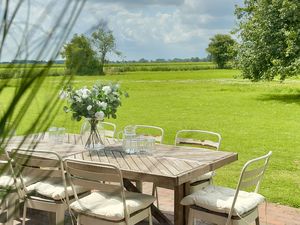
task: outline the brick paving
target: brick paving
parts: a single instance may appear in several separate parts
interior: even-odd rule
[[[300,225],[300,209],[290,207],[271,203],[263,204],[259,207],[260,220],[261,225]],[[174,198],[173,191],[161,188],[158,188],[160,209],[173,221],[173,204]],[[29,210],[28,217],[27,222],[26,220],[26,225],[48,225],[51,217],[52,216],[48,213],[36,210]],[[144,193],[151,193],[152,184],[144,183]],[[70,218],[66,212],[66,218],[65,225],[71,225]],[[21,225],[21,220],[16,220],[14,225]],[[147,222],[143,222],[138,225],[147,225]],[[153,225],[159,225],[155,220]],[[203,224],[198,222],[198,225]]]

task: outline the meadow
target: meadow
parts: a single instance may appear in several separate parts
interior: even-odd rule
[[[123,90],[129,93],[130,98],[123,98],[122,105],[119,109],[115,120],[111,119],[107,120],[116,123],[119,131],[127,124],[148,124],[160,126],[165,129],[165,144],[173,144],[176,131],[182,129],[200,129],[213,131],[221,133],[223,139],[221,146],[221,151],[229,151],[238,152],[240,160],[216,171],[215,184],[235,187],[241,167],[248,160],[272,150],[273,154],[261,188],[261,193],[266,196],[268,201],[279,203],[300,208],[300,122],[298,118],[300,111],[300,82],[296,79],[287,80],[282,83],[277,81],[253,83],[236,77],[241,73],[237,70],[230,70],[203,69],[195,71],[144,71],[126,72],[114,75],[98,76],[75,76],[73,82],[75,87],[90,86],[97,81],[109,82],[114,81],[119,82]],[[33,104],[17,134],[22,134],[34,115],[38,116],[43,101],[49,97],[49,93],[59,82],[62,77],[48,77],[40,91],[36,96]],[[67,128],[68,132],[79,132],[81,122],[71,121],[71,115],[63,112],[62,107],[65,102],[61,101],[57,107],[58,112],[51,126],[62,126]],[[16,80],[12,80],[6,89],[0,96],[0,102],[4,108],[8,105],[16,84]]]

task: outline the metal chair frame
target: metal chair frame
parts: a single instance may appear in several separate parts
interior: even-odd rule
[[[161,135],[159,136],[152,136],[154,137],[156,142],[161,143],[163,143],[164,136],[164,132],[163,128],[157,126],[147,125],[135,125],[136,130],[141,129],[150,129],[159,131]],[[150,136],[151,136],[153,135],[148,135]],[[145,134],[147,135],[149,134]]]
[[[10,160],[0,160],[0,171],[1,175],[5,175],[10,176],[13,182],[14,187],[9,186],[5,187],[5,186],[0,187],[0,189],[6,192],[6,193],[2,198],[0,202],[0,213],[6,211],[6,220],[5,225],[13,225],[13,221],[16,217],[18,212],[19,212],[18,208],[19,204],[19,194],[17,190],[17,183],[12,169]]]
[[[188,144],[199,145],[204,148],[209,147],[216,148],[214,149],[219,150],[220,148],[221,143],[222,139],[220,134],[215,132],[202,130],[180,130],[176,133],[175,140],[175,146],[176,146],[181,143],[184,144]],[[216,136],[218,140],[217,142],[209,140],[198,140],[186,138],[180,138],[180,135],[184,133],[196,133],[209,135]]]
[[[80,199],[78,196],[74,185],[80,185],[92,190],[98,190],[102,192],[112,193],[116,194],[117,192],[121,198],[123,204],[124,214],[124,219],[120,221],[109,220],[108,218],[103,219],[94,216],[90,216],[85,214],[81,212],[76,212],[78,213],[77,222],[78,225],[98,224],[100,220],[102,225],[110,225],[114,224],[121,225],[133,225],[141,221],[146,218],[150,219],[149,220],[149,225],[152,225],[152,221],[151,208],[150,206],[137,212],[132,215],[130,215],[126,204],[126,200],[124,188],[123,179],[122,173],[119,168],[114,165],[105,163],[87,161],[83,160],[73,159],[66,159],[64,162],[67,175],[68,179],[69,179],[74,192],[75,200],[80,203]]]
[[[54,212],[56,216],[55,217],[55,224],[60,225],[64,223],[64,214],[68,207],[66,202],[69,202],[69,197],[67,193],[66,186],[67,188],[65,174],[63,164],[61,157],[55,152],[51,151],[34,150],[22,149],[15,149],[10,153],[14,161],[14,168],[16,175],[20,178],[21,184],[18,190],[23,193],[22,197],[24,201],[23,215],[23,219],[22,224],[25,225],[25,221],[27,210],[27,208],[32,208],[45,211]],[[42,180],[50,177],[61,178],[65,189],[65,199],[57,200],[51,199],[47,197],[31,195],[27,188],[31,184]],[[24,179],[24,177],[29,177],[30,173],[30,181]],[[43,155],[47,155],[47,158],[44,158]],[[50,159],[49,156],[53,156]]]
[[[192,225],[194,219],[201,219],[205,221],[215,223],[219,225],[244,225],[249,224],[249,222],[255,221],[256,225],[260,225],[259,224],[258,206],[257,206],[249,212],[245,213],[244,215],[240,215],[234,216],[234,207],[238,197],[239,191],[244,188],[255,187],[254,191],[256,194],[259,190],[261,183],[263,177],[269,162],[269,159],[272,154],[272,150],[269,153],[265,155],[251,160],[246,163],[243,167],[240,174],[232,204],[231,208],[228,214],[224,213],[219,213],[212,211],[196,206],[190,206],[189,212],[188,225]],[[250,167],[263,161],[263,166],[258,167],[254,168]]]

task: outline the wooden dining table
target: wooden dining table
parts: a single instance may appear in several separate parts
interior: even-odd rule
[[[190,182],[194,179],[206,173],[217,169],[237,160],[239,155],[233,152],[209,150],[200,148],[157,144],[150,154],[127,154],[123,151],[122,146],[119,142],[115,142],[101,150],[95,151],[89,151],[84,148],[77,135],[73,137],[68,134],[65,139],[64,143],[57,144],[49,142],[48,138],[43,137],[38,139],[34,144],[30,142],[26,144],[25,141],[20,147],[20,139],[12,140],[7,146],[8,150],[16,147],[27,148],[34,148],[40,150],[52,150],[58,153],[64,158],[73,158],[97,162],[111,163],[117,165],[122,172],[124,180],[124,184],[127,189],[131,191],[139,191],[132,183],[131,181],[151,182],[156,184],[156,186],[174,190],[174,225],[181,225],[187,224],[187,218],[188,208],[181,205],[180,202],[183,197],[189,194]],[[159,209],[152,205],[153,216],[157,219],[160,224],[173,224]]]

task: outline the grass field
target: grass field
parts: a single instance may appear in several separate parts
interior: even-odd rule
[[[123,99],[123,103],[118,112],[118,118],[111,121],[117,124],[119,130],[127,124],[150,124],[164,127],[166,134],[165,143],[173,144],[174,137],[177,130],[182,129],[201,129],[215,131],[221,133],[223,138],[221,149],[225,151],[232,151],[240,153],[238,161],[217,171],[215,183],[235,187],[241,167],[249,159],[263,154],[270,150],[274,152],[260,192],[270,201],[300,208],[300,122],[297,118],[300,114],[300,84],[298,80],[288,80],[283,83],[275,82],[265,82],[253,83],[240,79],[234,79],[240,72],[235,70],[200,70],[198,71],[138,72],[130,72],[120,75],[75,77],[74,85],[78,87],[92,85],[96,80],[113,81],[118,81],[124,90],[128,92],[131,97]],[[33,115],[37,115],[43,101],[48,98],[49,93],[62,77],[48,77],[46,83],[36,98],[35,102],[26,119],[23,126],[17,133],[22,133]],[[61,110],[51,125],[65,127],[71,132],[79,132],[80,123],[71,121],[70,116]],[[11,82],[11,87],[1,94],[0,99],[4,107],[9,104],[9,96],[14,90],[14,82]]]

